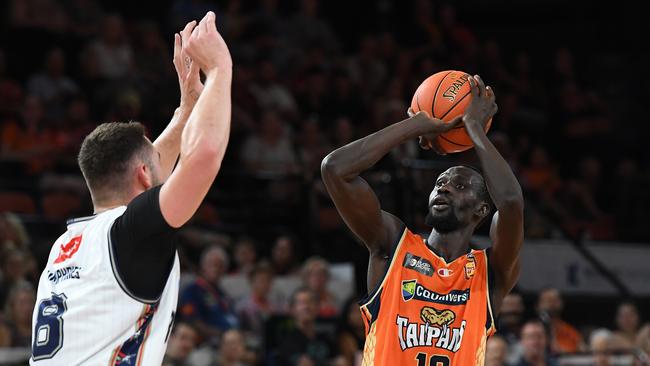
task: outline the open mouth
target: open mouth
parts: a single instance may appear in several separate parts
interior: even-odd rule
[[[441,196],[439,196],[435,198],[434,199],[431,206],[434,210],[438,211],[441,211],[446,209],[449,208],[449,201],[445,198]]]

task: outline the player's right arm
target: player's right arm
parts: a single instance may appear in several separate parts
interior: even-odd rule
[[[365,245],[371,253],[371,260],[375,257],[383,258],[402,233],[403,223],[396,217],[382,210],[377,196],[369,185],[360,175],[364,171],[368,170],[393,148],[411,139],[421,136],[430,136],[440,134],[451,129],[460,122],[460,118],[448,124],[438,120],[426,118],[423,112],[392,125],[340,148],[327,155],[321,165],[321,171],[324,184],[338,211],[348,227]]]
[[[230,133],[232,62],[228,48],[221,35],[217,32],[214,12],[209,12],[193,30],[188,42],[183,45],[184,50],[206,75],[205,86],[190,115],[181,137],[180,158],[176,168],[161,188],[159,200],[161,213],[169,225],[176,228],[181,226],[191,218],[203,200],[219,171],[226,149]]]

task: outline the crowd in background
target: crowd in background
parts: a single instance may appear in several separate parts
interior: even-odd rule
[[[405,118],[412,94],[422,80],[439,70],[456,69],[479,74],[495,89],[499,111],[489,135],[518,176],[526,195],[526,237],[648,242],[650,238],[645,212],[650,200],[650,156],[641,149],[647,137],[632,124],[640,94],[631,91],[635,78],[595,77],[583,70],[607,70],[608,75],[626,71],[626,57],[603,49],[596,60],[576,51],[580,47],[548,41],[529,47],[507,48],[500,37],[463,20],[463,13],[448,2],[414,0],[404,7],[397,1],[376,2],[365,16],[378,24],[354,32],[337,17],[344,7],[317,0],[206,1],[182,0],[163,2],[150,15],[126,16],[116,5],[96,0],[15,0],[4,3],[0,49],[0,300],[0,347],[30,347],[34,287],[53,241],[63,232],[67,218],[89,215],[93,206],[75,160],[81,141],[99,122],[140,120],[153,138],[165,127],[178,103],[178,85],[171,59],[172,36],[190,19],[200,19],[207,10],[216,10],[218,28],[228,44],[234,60],[232,133],[225,162],[214,186],[193,221],[178,234],[183,278],[176,325],[169,342],[167,365],[325,365],[353,365],[362,346],[364,330],[355,300],[364,292],[366,252],[346,230],[323,187],[319,169],[322,158],[337,147]],[[536,295],[540,300],[524,315],[524,305],[519,295],[510,295],[502,310],[499,335],[488,342],[489,364],[538,365],[541,356],[551,366],[555,355],[562,352],[650,351],[650,331],[632,303],[621,304],[609,331],[580,324],[580,332],[560,319],[562,303],[559,293],[551,289]],[[381,198],[383,208],[403,218],[414,231],[425,231],[426,201],[436,175],[454,162],[479,165],[471,152],[441,158],[422,151],[413,140],[389,153],[366,177]],[[333,263],[354,263],[345,299],[332,283]],[[401,8],[399,20],[390,14]]]

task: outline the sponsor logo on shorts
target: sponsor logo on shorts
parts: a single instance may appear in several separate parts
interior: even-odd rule
[[[49,281],[53,284],[57,284],[66,280],[71,279],[80,279],[80,275],[81,267],[77,266],[69,266],[65,267],[55,270],[57,271],[48,271],[47,277]]]
[[[453,290],[444,294],[438,293],[428,289],[417,282],[414,278],[413,280],[402,280],[402,295],[405,302],[409,301],[413,299],[434,303],[448,305],[461,305],[466,304],[470,297],[470,290],[469,288],[462,290]]]
[[[429,261],[425,259],[407,252],[403,264],[405,268],[411,269],[423,274],[431,277],[434,273],[434,269],[433,265]]]

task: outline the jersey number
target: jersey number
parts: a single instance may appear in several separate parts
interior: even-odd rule
[[[427,358],[427,353],[417,353],[416,360],[418,361],[417,366],[450,366],[450,360],[447,356],[441,355],[432,355],[429,360],[428,365],[426,364]]]
[[[67,297],[63,294],[53,294],[51,298],[45,299],[38,304],[38,311],[32,348],[32,356],[34,360],[50,359],[62,348],[63,342],[63,321],[62,316],[67,309],[66,304]]]

